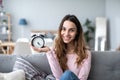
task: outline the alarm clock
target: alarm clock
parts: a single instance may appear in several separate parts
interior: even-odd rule
[[[37,48],[41,48],[44,47],[45,43],[44,36],[42,35],[34,35],[32,36],[31,45]]]

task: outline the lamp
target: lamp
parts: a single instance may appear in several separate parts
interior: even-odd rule
[[[26,19],[22,18],[21,20],[20,18],[19,24],[22,25],[27,25],[27,23]]]
[[[24,35],[24,28],[23,27],[27,25],[27,22],[25,18],[21,18],[19,21],[19,25],[23,26],[20,28],[22,28],[21,30],[22,38]]]

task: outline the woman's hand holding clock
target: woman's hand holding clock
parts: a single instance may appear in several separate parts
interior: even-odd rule
[[[37,51],[38,52],[46,52],[50,51],[50,48],[47,46],[45,46],[41,48],[39,48],[32,46],[33,50]]]
[[[50,51],[50,48],[46,46],[43,45],[45,45],[45,41],[43,37],[45,36],[41,35],[38,35],[40,36],[34,35],[32,37],[31,43],[33,50],[37,51],[38,52],[45,52]]]

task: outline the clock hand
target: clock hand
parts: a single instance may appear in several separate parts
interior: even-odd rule
[[[38,45],[41,45],[39,44],[41,43],[37,42]]]

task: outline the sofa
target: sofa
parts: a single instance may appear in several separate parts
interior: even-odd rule
[[[118,51],[91,51],[92,55],[91,69],[90,72],[88,79],[89,80],[120,80],[120,52]],[[48,63],[47,58],[45,53],[40,53],[42,54],[33,54],[23,55],[22,57],[28,61],[34,66],[35,66],[38,71],[42,71],[41,70],[48,74],[51,74],[52,73],[50,67]],[[19,55],[6,55],[0,54],[0,72],[5,73],[11,72],[13,69],[14,63],[15,65],[16,57],[21,56]]]

